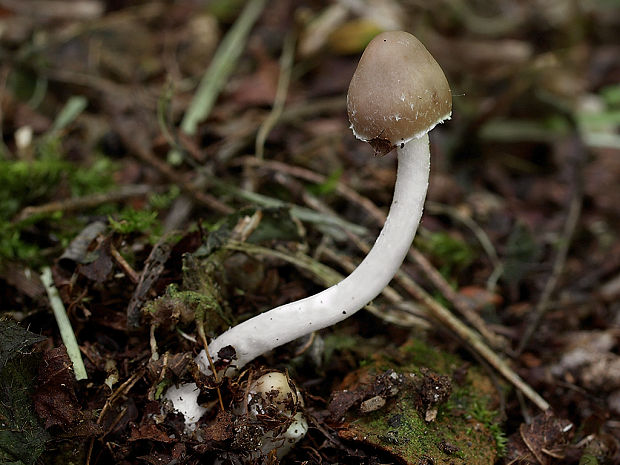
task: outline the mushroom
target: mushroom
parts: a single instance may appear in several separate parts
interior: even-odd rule
[[[447,81],[440,67],[423,45],[411,34],[397,31],[379,34],[369,44],[363,54],[350,84],[347,100],[349,119],[355,136],[370,143],[378,153],[384,154],[397,147],[398,167],[394,195],[387,219],[372,249],[356,269],[346,278],[332,287],[307,298],[283,305],[258,315],[235,326],[214,339],[208,347],[214,360],[219,360],[218,351],[232,345],[236,354],[234,365],[228,368],[225,374],[230,375],[255,358],[279,346],[317,330],[330,326],[347,318],[362,308],[379,294],[397,272],[411,245],[421,217],[428,183],[430,158],[428,131],[451,116],[451,92]],[[195,359],[204,373],[211,373],[206,353],[202,351]]]
[[[295,444],[304,437],[308,430],[308,423],[299,409],[304,407],[302,395],[292,381],[283,373],[276,371],[270,371],[252,382],[248,388],[247,405],[249,417],[259,423],[263,433],[260,448],[260,453],[265,456],[275,449],[277,457],[281,458],[288,453]],[[260,417],[274,419],[280,418],[280,422],[285,421],[289,426],[282,431],[279,424],[272,421],[272,427],[268,427],[269,422],[259,422]],[[257,454],[253,454],[256,460]]]
[[[186,431],[195,431],[197,423],[207,410],[198,403],[198,398],[200,394],[200,390],[196,383],[186,383],[179,386],[173,386],[169,387],[164,396],[165,399],[171,402],[175,411],[182,414],[184,418]]]
[[[350,84],[347,100],[348,113],[355,136],[370,143],[379,152],[385,153],[398,146],[398,169],[393,199],[387,219],[372,249],[356,269],[341,282],[315,295],[269,310],[235,326],[216,338],[208,347],[215,360],[221,348],[232,346],[236,352],[235,368],[239,369],[254,358],[290,341],[348,318],[377,296],[395,275],[410,247],[421,217],[428,183],[430,157],[428,131],[451,116],[451,92],[443,71],[425,47],[411,34],[400,31],[380,33],[369,44],[363,54]],[[204,372],[210,372],[204,351],[196,359]]]

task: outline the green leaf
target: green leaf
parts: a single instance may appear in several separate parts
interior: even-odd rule
[[[65,128],[70,124],[86,109],[88,102],[86,98],[82,96],[73,96],[68,99],[65,105],[58,114],[50,130],[50,134],[59,132]]]

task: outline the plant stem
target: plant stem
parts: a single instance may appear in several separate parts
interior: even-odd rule
[[[56,320],[59,328],[62,340],[67,350],[68,355],[73,365],[74,373],[77,380],[87,379],[88,377],[74,333],[63,303],[53,282],[51,269],[48,267],[43,267],[41,275],[41,280],[46,290]]]

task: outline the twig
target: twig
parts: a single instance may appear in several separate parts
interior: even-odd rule
[[[295,37],[293,33],[289,33],[285,39],[282,53],[280,61],[280,73],[272,110],[260,126],[257,132],[255,147],[255,154],[258,159],[263,159],[265,142],[269,133],[281,117],[285,104],[289,86],[291,74],[295,53]]]
[[[434,299],[412,279],[405,275],[402,275],[400,283],[407,292],[417,299],[424,303],[431,312],[431,316],[447,327],[461,338],[474,349],[492,366],[536,405],[543,411],[549,409],[550,405],[537,393],[515,372],[510,368],[506,362],[484,343],[480,335],[457,319],[452,313]]]
[[[291,214],[300,220],[318,224],[322,224],[339,227],[345,230],[350,230],[360,234],[365,234],[367,229],[359,225],[346,221],[335,215],[329,215],[320,213],[310,209],[290,204],[281,200],[245,190],[237,187],[213,177],[211,177],[210,182],[217,187],[238,198],[269,208],[290,208]]]
[[[63,303],[53,282],[52,273],[50,267],[43,267],[41,275],[41,280],[47,293],[60,333],[63,342],[67,350],[68,355],[73,365],[74,373],[77,380],[87,379],[88,377],[81,355],[80,350]]]
[[[116,389],[106,401],[97,419],[96,424],[100,425],[104,417],[111,406],[120,396],[126,394],[131,390],[138,380],[142,378],[144,374],[144,369],[140,369],[135,372],[124,382]],[[90,441],[87,453],[85,464],[90,465],[95,438],[93,437]],[[104,433],[104,435],[108,433]]]
[[[283,186],[296,197],[301,197],[302,201],[313,211],[331,218],[336,218],[345,221],[342,217],[324,202],[309,192],[302,183],[291,177],[283,173],[276,173],[274,179]],[[328,230],[323,230],[319,227],[318,229],[332,237],[338,240],[345,240],[348,229],[336,226],[330,226]]]
[[[129,406],[126,405],[122,407],[120,411],[106,430],[101,437],[101,439],[102,439],[110,433],[116,426],[125,415]]]
[[[136,140],[136,132],[132,130],[138,128],[132,127],[128,124],[123,124],[119,123],[115,124],[115,130],[120,136],[127,148],[136,156],[157,170],[171,181],[179,186],[182,190],[190,195],[199,203],[219,213],[228,214],[234,212],[231,208],[214,197],[199,190],[189,182],[186,182],[183,176],[175,171],[172,167],[162,160],[158,158]]]
[[[216,390],[218,397],[219,404],[222,412],[226,411],[225,410],[219,384],[219,377],[208,347],[208,343],[204,329],[205,321],[197,321],[197,330],[209,363],[210,368],[213,374],[216,384]]]
[[[305,343],[299,348],[295,351],[294,356],[297,357],[303,355],[312,345],[316,337],[316,331],[312,331],[314,332],[311,332]]]
[[[59,211],[68,212],[93,208],[105,203],[119,202],[128,198],[143,196],[153,192],[154,190],[153,186],[141,185],[128,185],[117,190],[104,193],[99,193],[82,197],[55,201],[41,205],[25,207],[15,218],[12,222],[20,222],[36,215],[45,214],[50,214]]]
[[[244,164],[259,166],[262,168],[285,173],[295,177],[301,179],[317,184],[324,183],[327,179],[327,177],[316,172],[302,167],[290,165],[282,162],[271,160],[261,160],[254,157],[243,157],[240,161]],[[364,209],[377,223],[382,224],[385,220],[386,214],[366,197],[362,196],[352,189],[342,181],[337,181],[335,188],[336,192],[348,200]]]
[[[465,298],[455,291],[445,279],[437,270],[426,258],[426,257],[415,248],[411,248],[408,253],[408,257],[424,272],[424,276],[428,278],[441,293],[461,314],[489,343],[492,347],[500,349],[505,349],[509,346],[507,340],[503,337],[493,332],[487,325],[483,318],[473,310]]]
[[[140,280],[140,276],[131,266],[114,246],[115,245],[110,244],[109,250],[111,255],[117,263],[121,268],[127,277],[131,280],[133,284],[137,284]]]

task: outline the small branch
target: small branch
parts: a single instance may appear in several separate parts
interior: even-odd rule
[[[114,246],[111,243],[110,248],[110,254],[121,268],[127,277],[131,280],[133,284],[137,284],[140,280],[140,276],[131,266]]]
[[[342,219],[336,215],[330,215],[321,213],[314,210],[290,204],[279,199],[248,191],[237,187],[213,177],[208,180],[215,186],[236,197],[267,208],[289,208],[292,215],[300,220],[316,224],[322,224],[339,227],[345,230],[351,230],[358,234],[365,234],[367,229],[357,224],[352,223]]]
[[[156,169],[164,176],[177,185],[185,192],[195,199],[198,203],[204,205],[216,212],[224,214],[232,213],[233,209],[216,198],[203,192],[185,180],[183,176],[172,168],[169,164],[158,158],[147,149],[141,142],[146,142],[136,140],[136,134],[140,134],[138,128],[132,127],[130,121],[125,121],[126,124],[119,123],[115,124],[115,130],[120,136],[123,142],[132,153],[140,159]]]
[[[44,267],[41,274],[41,280],[47,293],[57,324],[59,328],[61,337],[73,366],[75,376],[78,381],[88,378],[77,341],[63,303],[53,282],[52,273],[50,267]]]
[[[129,198],[143,196],[153,192],[154,187],[146,185],[128,185],[117,190],[104,193],[100,193],[77,198],[72,198],[58,201],[54,201],[46,204],[26,207],[14,218],[13,222],[21,222],[36,215],[51,214],[58,211],[69,212],[87,209],[96,207],[105,203],[112,203],[122,201]]]
[[[314,171],[302,167],[290,165],[282,162],[271,160],[261,160],[255,157],[247,157],[241,159],[241,163],[253,166],[258,166],[261,168],[284,173],[289,175],[312,183],[319,184],[326,182],[327,177]],[[377,223],[382,224],[385,220],[386,214],[367,198],[362,196],[352,189],[342,181],[337,181],[335,188],[336,192],[351,202],[363,208]]]
[[[209,351],[207,338],[204,330],[204,326],[205,322],[201,320],[196,321],[197,326],[197,330],[201,341],[203,345],[204,350],[208,360],[209,365],[214,377],[216,384],[216,390],[218,397],[219,404],[222,412],[226,411],[225,410],[220,388],[219,383],[219,376]]]
[[[264,144],[269,134],[280,118],[284,109],[290,81],[291,73],[295,55],[295,36],[291,33],[285,38],[282,54],[280,60],[280,73],[272,110],[260,126],[257,132],[255,147],[255,154],[258,159],[263,159],[264,153]]]
[[[495,348],[504,349],[508,348],[508,341],[503,337],[494,333],[487,325],[483,318],[479,314],[474,311],[464,297],[454,290],[441,274],[433,266],[422,253],[412,247],[407,256],[422,270],[424,274],[441,293],[468,322]]]

